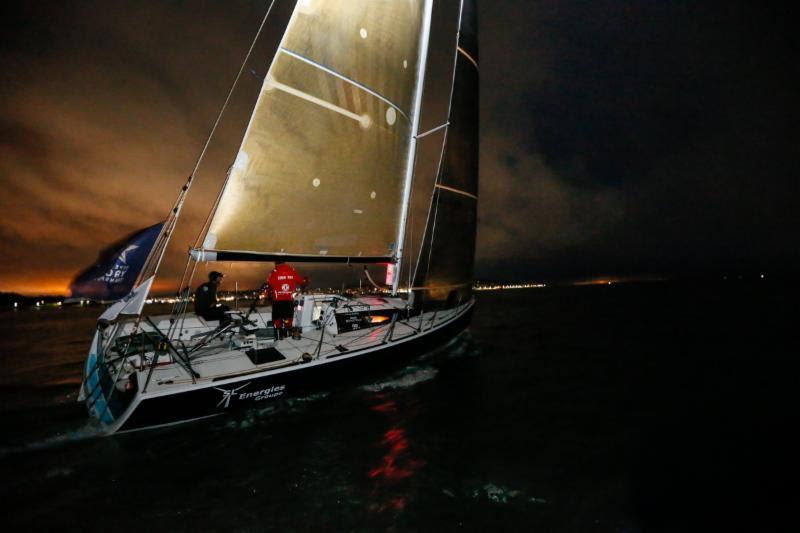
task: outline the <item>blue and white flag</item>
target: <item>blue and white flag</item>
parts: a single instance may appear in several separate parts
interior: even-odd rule
[[[95,264],[89,267],[77,275],[70,285],[71,298],[86,298],[94,300],[113,301],[124,297],[131,291],[142,268],[164,224],[163,222],[138,231],[102,250]]]

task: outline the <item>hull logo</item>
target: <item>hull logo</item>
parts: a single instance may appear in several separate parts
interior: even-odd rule
[[[257,401],[266,399],[275,398],[282,396],[285,390],[285,385],[273,385],[267,388],[251,392],[237,392],[251,384],[251,382],[245,384],[233,389],[215,388],[224,394],[216,407],[228,408],[232,399],[241,400],[252,400]]]
[[[223,397],[217,405],[217,407],[223,406],[223,408],[228,408],[230,404],[231,399],[236,393],[236,392],[250,384],[249,382],[234,389],[228,389],[214,388],[222,392],[223,392]]]

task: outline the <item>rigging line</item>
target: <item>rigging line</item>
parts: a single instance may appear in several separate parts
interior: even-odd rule
[[[472,198],[476,200],[478,199],[477,195],[458,189],[441,184],[437,183],[434,187],[445,190],[462,195]]]
[[[258,109],[264,94],[264,89],[275,65],[275,57],[273,57],[268,70],[261,85],[258,96],[241,140],[237,154],[243,151],[244,144],[253,125],[257,109]],[[279,44],[278,49],[282,47],[287,38],[288,33],[298,13],[297,4],[294,9],[288,23],[285,28]],[[248,52],[248,58],[251,53],[266,20],[276,0],[272,0],[264,20]],[[210,220],[215,216],[219,201],[219,199],[208,215],[207,223],[210,227]],[[231,169],[229,169],[229,173],[220,191],[220,198],[223,196],[228,185]],[[199,236],[195,246],[195,249],[199,243]],[[244,68],[247,58],[247,56],[242,66]],[[241,68],[238,76],[237,74],[237,81],[241,73]]]
[[[372,328],[365,328],[364,332],[357,335],[353,337],[347,337],[342,342],[341,337],[342,336],[340,333],[339,344],[337,345],[333,345],[334,347],[341,346],[349,349],[348,347],[368,337],[386,326],[387,325],[383,325]],[[367,348],[371,347],[368,344]]]
[[[275,3],[275,0],[272,0],[264,17],[257,31],[243,62],[231,87],[209,135],[204,147],[191,174],[193,176],[199,167],[212,138],[234,91],[249,59],[251,54]]]
[[[435,231],[438,218],[438,213],[439,201],[442,194],[435,194],[439,190],[434,186],[435,203],[433,221],[431,228],[430,244],[428,254],[426,265],[425,274],[425,279],[427,280],[430,271],[430,267],[432,255],[434,239],[436,234]],[[443,147],[443,153],[444,151],[444,145]]]
[[[344,347],[347,347],[355,343],[368,337],[378,331],[389,326],[390,324],[381,325],[369,328],[365,328],[364,332],[354,337],[344,338],[346,339],[338,344]]]
[[[450,96],[448,106],[447,119],[449,124],[451,116],[452,106],[455,84],[455,80],[457,68],[457,59],[458,51],[461,50],[459,44],[461,33],[461,28],[463,13],[463,8],[464,0],[460,0],[459,5],[459,13],[457,30],[455,40],[456,49],[453,56],[453,66],[451,76],[451,81]]]
[[[302,99],[338,113],[356,121],[364,128],[368,127],[371,123],[371,119],[367,114],[359,115],[322,99],[304,92],[292,87],[279,82],[272,78],[268,78],[264,85],[272,87]]]
[[[443,161],[444,152],[446,148],[449,129],[449,123],[451,116],[457,66],[457,58],[459,47],[464,0],[460,0],[459,5],[459,12],[457,30],[455,36],[455,49],[453,53],[453,64],[451,76],[451,83],[447,114],[447,125],[443,136],[435,183],[438,183]],[[436,191],[435,185],[432,189],[428,212],[426,216],[425,228],[423,232],[418,259],[414,269],[414,277],[415,279],[421,262],[424,248],[424,244],[427,233],[431,212],[434,207],[434,198],[436,198],[436,209],[438,213],[438,196],[435,195]],[[426,269],[426,279],[429,270],[431,253],[429,251]],[[430,250],[432,250],[433,238],[432,233]],[[431,231],[435,228],[436,217],[434,213],[434,226]]]
[[[404,320],[400,319],[398,323],[412,330],[412,333],[407,336],[411,336],[418,333],[418,332],[417,328],[410,323],[410,320]],[[399,339],[395,340],[399,340],[406,337],[402,337]]]
[[[318,343],[320,339],[316,339],[312,337],[306,336],[305,335],[301,338],[308,341],[313,341],[314,343]],[[337,344],[327,341],[323,341],[322,344],[326,345],[328,347],[336,349]],[[300,349],[295,347],[295,349]]]
[[[194,174],[191,174],[182,188],[178,198],[170,214],[168,221],[162,229],[163,240],[160,244],[160,249],[159,254],[152,272],[152,276],[156,275],[159,269],[168,245],[175,228],[185,200],[194,178]]]
[[[480,70],[478,64],[472,56],[464,49],[459,46],[458,48],[457,46],[457,51],[461,53],[467,59],[473,64],[478,71]]]
[[[197,269],[198,261],[189,261],[194,264],[187,282],[187,289],[185,292],[186,296],[183,300],[182,308],[180,311],[180,318],[176,319],[174,323],[175,327],[173,331],[178,331],[182,330],[185,324],[186,315],[191,291],[190,287]],[[180,339],[180,333],[178,337]],[[188,270],[188,263],[187,268]]]
[[[409,193],[407,208],[407,213],[406,230],[409,236],[408,253],[408,259],[407,259],[409,275],[409,281],[407,286],[409,289],[412,283],[411,277],[412,265],[411,259],[414,250],[413,245],[413,222],[414,210],[412,206],[412,202],[414,197],[414,191],[413,186],[416,176],[416,172],[412,171],[411,178],[411,185]],[[395,272],[396,284],[393,278],[392,288],[399,286],[401,275],[402,277],[403,266],[402,257],[397,263],[397,271]],[[416,169],[418,156],[415,150],[412,168]],[[404,242],[402,248],[406,247]]]
[[[413,278],[416,279],[423,253],[425,240],[428,234],[428,229],[431,218],[431,213],[434,213],[433,226],[431,229],[431,244],[428,256],[428,261],[427,265],[429,265],[432,247],[433,229],[435,228],[436,214],[438,211],[438,196],[436,195],[439,178],[443,161],[443,156],[446,148],[446,144],[449,128],[446,129],[443,137],[439,160],[437,167],[436,175],[431,192],[428,211],[426,215],[426,220],[420,244],[419,256],[415,265]],[[436,200],[436,210],[434,207],[434,200]],[[426,277],[428,270],[426,266]],[[409,283],[409,289],[410,287],[412,283]]]
[[[163,246],[161,249],[153,273],[153,277],[157,274],[175,227],[189,190],[194,180],[194,177],[205,155],[207,150],[230,100],[262,31],[274,6],[275,0],[271,0],[269,6],[253,39],[246,55],[222,105],[215,121],[192,171],[186,183],[182,189],[177,202],[171,213],[172,220],[171,227],[168,232],[163,232],[164,238]],[[188,267],[188,262],[184,274],[184,278]],[[183,288],[179,286],[179,291]]]
[[[168,335],[172,335],[174,328],[175,317],[179,315],[184,307],[184,302],[188,300],[189,287],[185,287],[185,283],[187,279],[189,268],[192,263],[193,259],[190,255],[186,263],[180,282],[178,289],[178,297],[173,305],[170,315],[173,322],[168,329]]]
[[[226,175],[225,179],[212,207],[209,212],[195,240],[193,248],[198,248],[202,238],[210,227],[212,217],[218,207],[225,190],[226,190],[232,172],[233,166],[229,166]]]
[[[372,284],[374,288],[381,290],[383,287],[379,286],[372,278],[368,270],[366,264],[364,267],[364,272],[368,281]]]
[[[279,51],[299,60],[311,65],[348,83],[359,88],[384,102],[398,111],[406,120],[410,122],[410,120],[406,113],[396,104],[381,94],[358,82],[330,68],[302,55],[288,49],[281,47]]]
[[[332,355],[341,355],[346,352],[341,352],[337,349],[341,347],[345,348],[347,352],[356,352],[360,350],[357,348],[352,350],[347,347],[356,341],[364,338],[370,334],[374,333],[378,328],[373,328],[366,331],[368,332],[359,337],[344,342],[340,342],[337,344],[327,341],[321,343],[332,350],[328,351],[320,351],[318,359],[324,357],[326,359]],[[317,343],[317,340],[309,337],[302,337],[308,340],[313,340]],[[369,349],[372,346],[368,346],[362,349]]]
[[[191,264],[196,267],[197,261],[189,254],[178,288],[178,297],[173,307],[171,314],[171,323],[168,329],[168,335],[171,336],[178,326],[177,323],[177,317],[185,312],[186,306],[187,308],[191,290],[189,286],[191,282],[187,277]]]
[[[387,342],[391,342],[394,335],[395,326],[397,321],[397,312],[391,316],[392,317],[390,326],[383,339],[382,344],[386,344]]]
[[[135,286],[138,287],[148,276],[152,272],[156,272],[160,263],[161,257],[163,257],[163,250],[168,242],[174,225],[173,221],[185,196],[186,191],[192,178],[190,176],[181,189],[181,191],[173,206],[158,235],[153,247],[147,257],[144,265],[137,278]],[[155,259],[158,254],[159,260]],[[155,268],[152,267],[155,262]]]
[[[408,269],[408,283],[406,286],[407,291],[410,292],[410,289],[413,282],[412,277],[412,258],[414,254],[414,217],[415,213],[413,208],[409,207],[409,226],[410,230],[409,235],[409,240]],[[411,206],[414,199],[413,183],[412,185],[412,189],[409,201],[409,206]],[[403,268],[399,268],[395,275],[400,276]],[[408,302],[411,297],[409,296],[406,301],[406,305],[408,308]]]

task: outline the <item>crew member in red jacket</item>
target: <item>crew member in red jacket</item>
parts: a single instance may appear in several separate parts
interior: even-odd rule
[[[294,303],[293,296],[299,287],[307,285],[308,279],[300,276],[290,265],[282,262],[276,262],[276,266],[268,278],[265,289],[272,304],[272,317],[274,326],[284,337],[288,330],[292,327],[294,310]]]

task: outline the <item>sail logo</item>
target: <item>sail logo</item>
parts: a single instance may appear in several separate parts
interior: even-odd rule
[[[228,408],[232,399],[236,399],[237,401],[246,400],[260,401],[260,400],[276,398],[282,396],[285,390],[285,385],[273,385],[267,388],[255,391],[238,393],[240,390],[249,385],[251,381],[234,389],[215,388],[223,393],[223,397],[217,405],[219,407]]]

